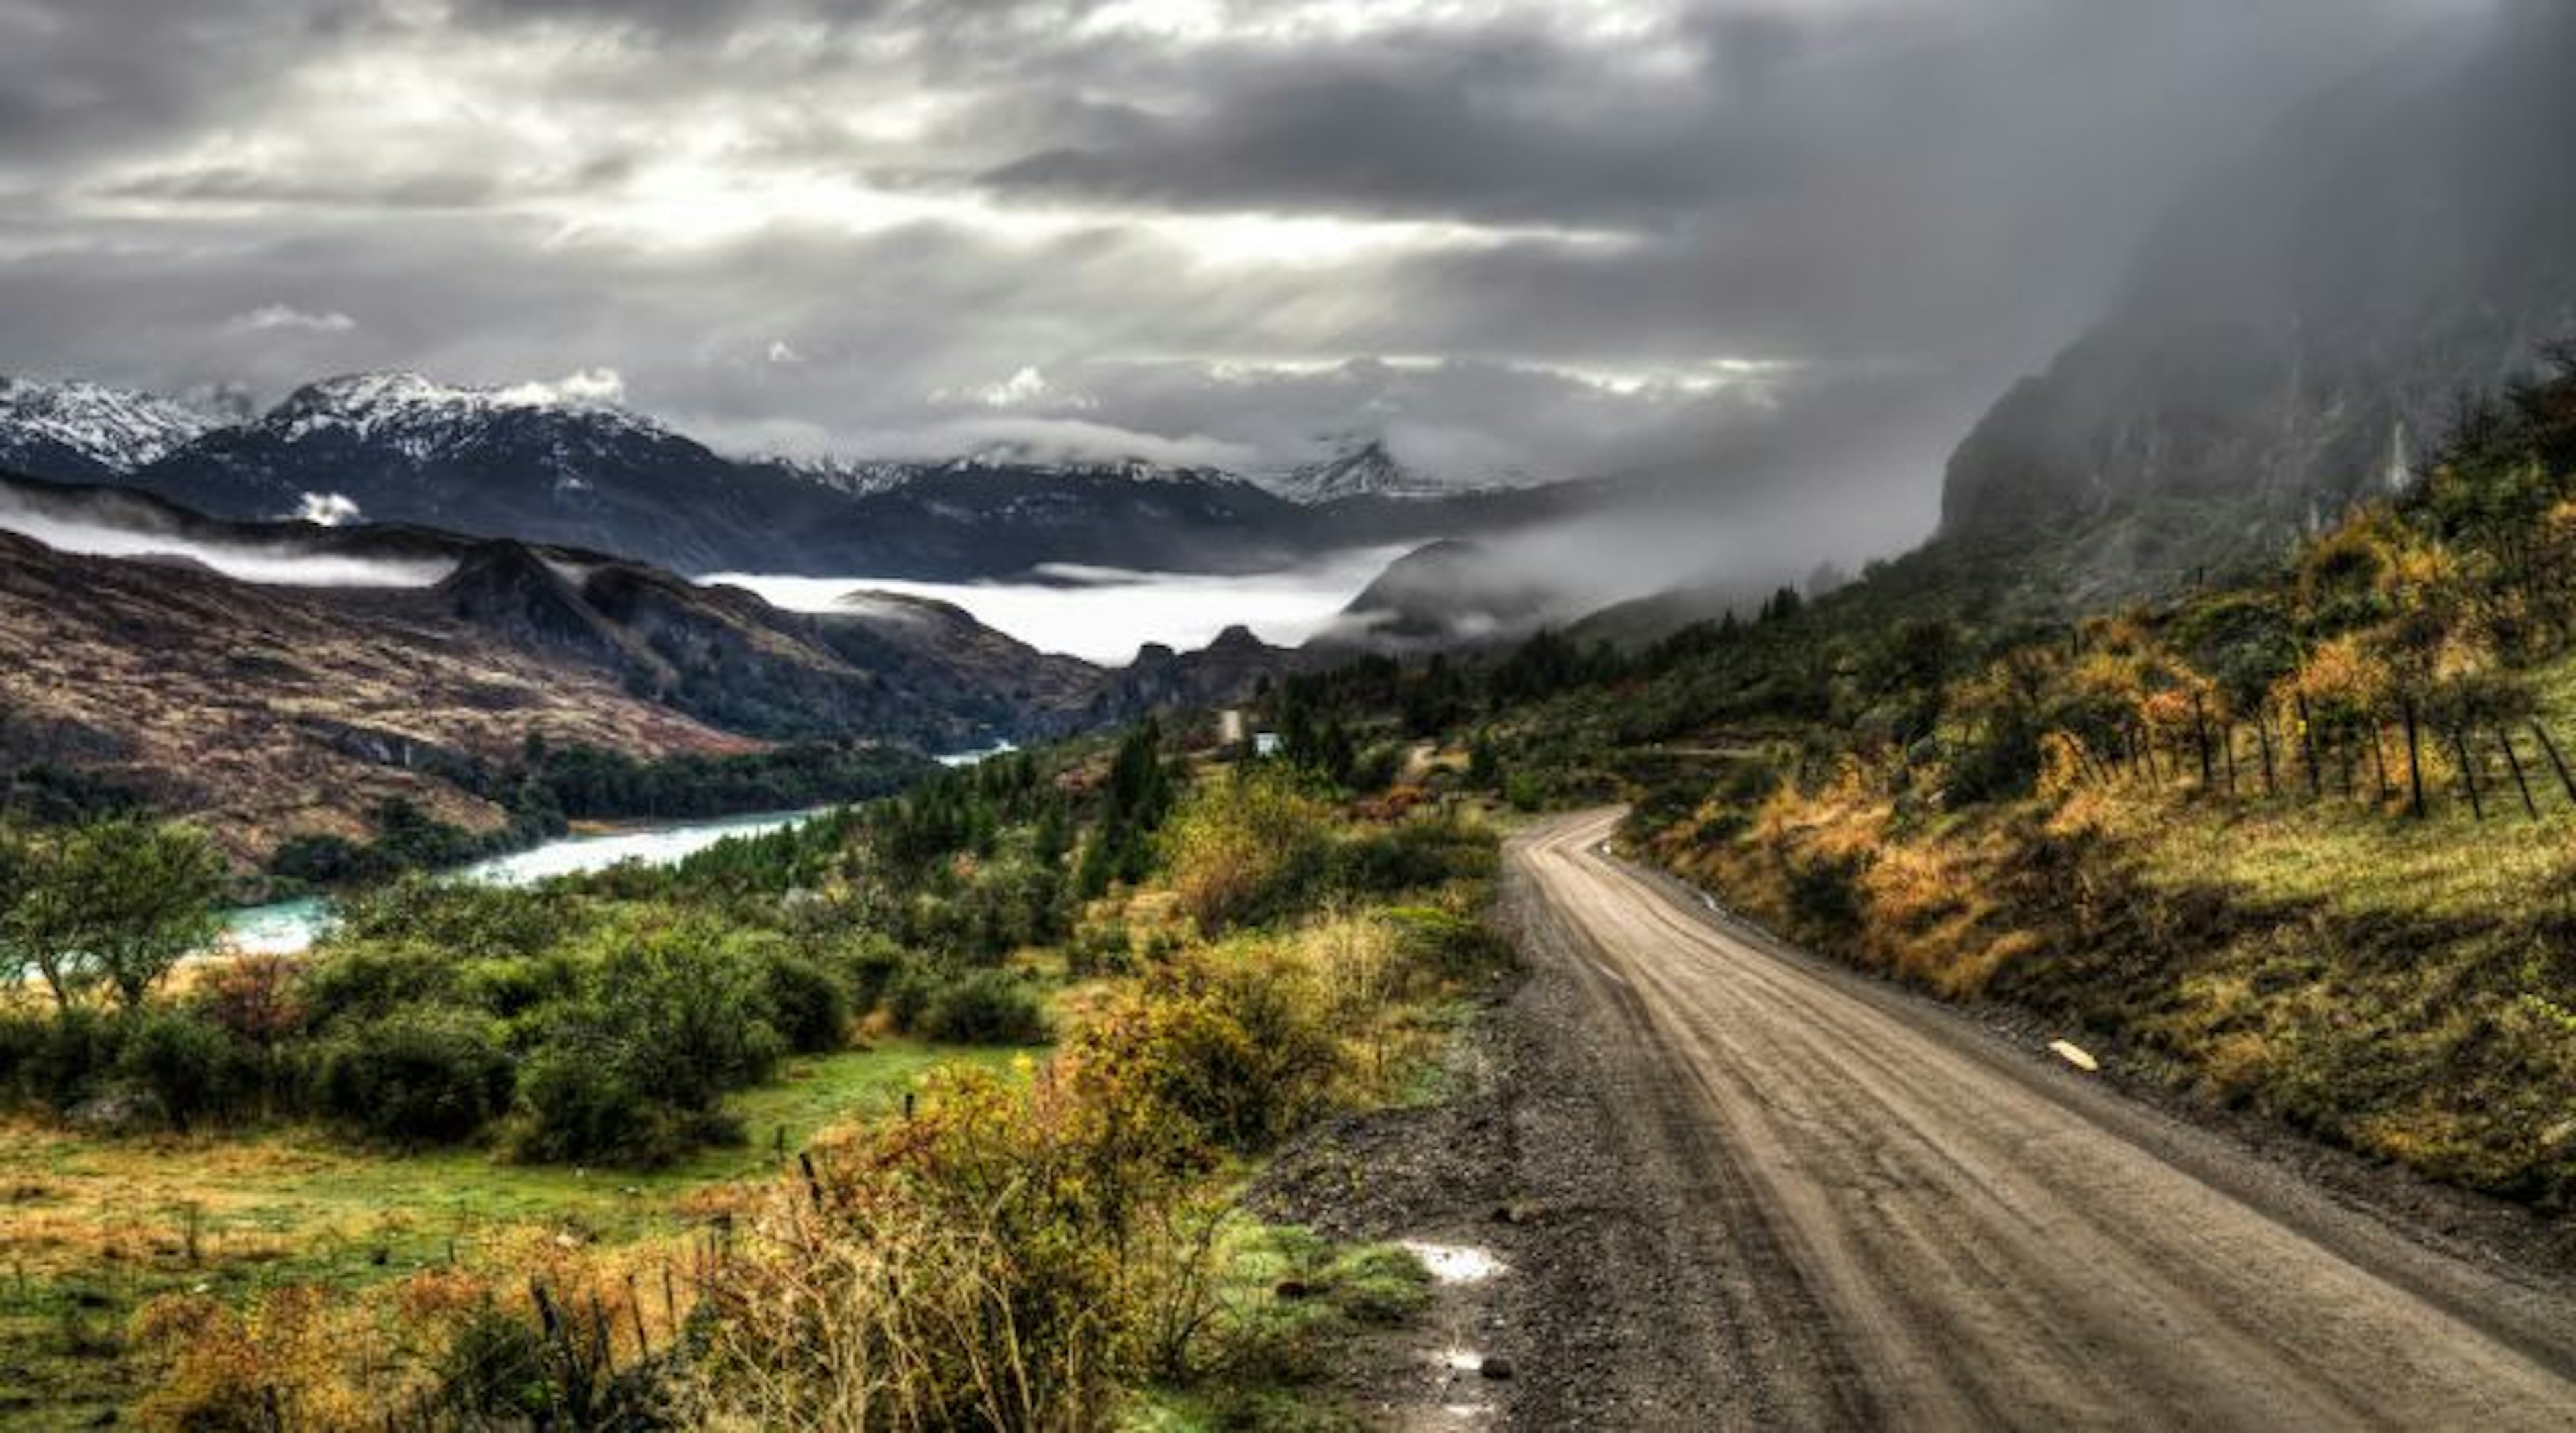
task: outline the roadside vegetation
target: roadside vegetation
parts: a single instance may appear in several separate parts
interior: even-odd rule
[[[1371,662],[1289,686],[1328,723],[1389,722],[1472,750],[1472,779],[1520,808],[1629,801],[1629,845],[1804,944],[1957,1000],[2000,1000],[2211,1104],[2252,1109],[2354,1150],[2557,1213],[2576,1205],[2576,633],[2576,353],[2561,353],[2551,375],[2464,410],[2456,432],[2404,495],[2358,505],[2260,569],[2202,580],[2153,605],[2085,613],[2062,604],[2087,584],[2037,538],[1972,550],[1941,541],[1814,598],[1785,588],[1744,619],[1731,614],[1636,648],[1548,633],[1475,668],[1406,669]]]
[[[0,1262],[0,1359],[20,1400],[0,1411],[44,1424],[118,1405],[149,1427],[1014,1427],[1343,1427],[1321,1378],[1337,1339],[1400,1318],[1424,1299],[1422,1272],[1398,1252],[1340,1248],[1245,1216],[1237,1197],[1265,1154],[1320,1117],[1408,1091],[1501,954],[1478,920],[1495,842],[1470,810],[1416,788],[1394,800],[1305,761],[1247,763],[1144,727],[1118,742],[1000,758],[664,869],[625,868],[521,891],[396,878],[342,896],[335,930],[310,956],[199,959],[225,871],[202,836],[138,821],[16,832],[0,848],[0,927],[22,979],[0,1013],[0,1134],[12,1173]]]

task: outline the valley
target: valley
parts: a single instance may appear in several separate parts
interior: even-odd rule
[[[0,1426],[237,1433],[1554,1433],[1561,1429],[2543,1429],[2576,1417],[2576,201],[2576,10],[2556,0],[1858,4],[917,6],[205,3],[182,24],[126,5],[0,5],[0,1025]]]

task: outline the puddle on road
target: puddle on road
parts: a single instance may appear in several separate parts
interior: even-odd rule
[[[1490,1249],[1473,1245],[1409,1239],[1397,1243],[1420,1261],[1433,1280],[1434,1303],[1417,1341],[1408,1339],[1419,1380],[1378,1408],[1392,1433],[1485,1433],[1502,1418],[1501,1387],[1485,1373],[1489,1352],[1472,1346],[1503,1330],[1497,1283],[1510,1267]]]
[[[1447,1286],[1482,1284],[1505,1270],[1505,1265],[1489,1251],[1472,1246],[1440,1244],[1407,1240],[1399,1245],[1422,1262],[1436,1284]]]

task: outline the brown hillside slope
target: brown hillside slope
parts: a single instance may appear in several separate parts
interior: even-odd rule
[[[256,587],[185,565],[69,556],[13,534],[0,533],[0,766],[50,761],[130,783],[169,809],[201,818],[235,856],[256,856],[290,831],[333,830],[360,836],[362,812],[387,796],[410,796],[443,818],[477,829],[498,825],[502,813],[435,775],[459,758],[506,756],[533,732],[557,744],[594,746],[640,756],[749,750],[754,744],[622,691],[602,673],[544,659],[456,621],[368,608],[328,591]]]

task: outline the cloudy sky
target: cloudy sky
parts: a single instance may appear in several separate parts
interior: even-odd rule
[[[1891,529],[1928,526],[1945,448],[2012,376],[2041,362],[2098,308],[2144,226],[2186,180],[2282,111],[2478,0],[1529,0],[749,0],[0,0],[0,369],[266,402],[322,373],[403,366],[462,383],[579,379],[728,447],[911,456],[1000,441],[1244,464],[1287,462],[1350,433],[1384,435],[1407,460],[1456,477],[1594,472],[1678,459],[1706,464],[1712,488],[1766,480],[1885,510]]]

